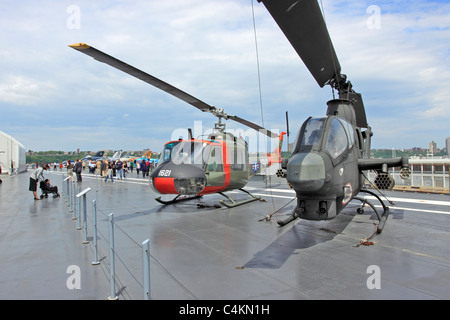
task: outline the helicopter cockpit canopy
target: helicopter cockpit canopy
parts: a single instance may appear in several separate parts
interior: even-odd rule
[[[342,154],[348,149],[348,140],[346,131],[341,121],[337,118],[330,118],[330,123],[329,128],[328,135],[326,140],[325,149],[331,156],[334,159],[338,158]]]
[[[164,146],[164,150],[161,153],[159,162],[160,164],[168,161],[171,159],[172,149],[181,141],[175,141],[177,142],[172,142],[168,143]]]
[[[296,140],[295,145],[294,153],[316,151],[325,151],[330,155],[333,160],[337,159],[353,146],[355,140],[354,135],[354,130],[352,125],[343,119],[333,116],[318,118],[311,118],[307,119],[301,128]]]
[[[314,148],[315,149],[319,149],[323,132],[324,125],[326,118],[310,118],[306,121],[306,125],[302,126],[301,131],[299,134],[299,138],[301,135],[301,143],[298,147],[301,149],[298,151],[309,151]]]

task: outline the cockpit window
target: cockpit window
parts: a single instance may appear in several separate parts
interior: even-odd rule
[[[210,145],[203,142],[191,141],[182,141],[178,143],[172,148],[171,153],[171,158],[174,164],[191,164],[202,168],[206,165],[205,160],[208,159],[210,152]]]
[[[342,125],[343,123],[344,128],[346,131],[348,139],[349,146],[349,150],[352,147],[355,142],[354,128],[353,127],[350,123],[344,120],[341,120]]]
[[[171,156],[172,150],[180,141],[176,141],[178,142],[172,142],[165,145],[164,148],[163,152],[161,153],[160,160],[159,162],[162,163],[167,161],[170,160]]]
[[[341,155],[348,147],[348,140],[346,132],[341,122],[337,118],[333,118],[331,121],[328,136],[326,143],[326,150],[329,152],[333,159],[335,159]]]
[[[310,119],[309,119],[305,127],[301,143],[301,146],[311,146],[318,145],[320,144],[323,130],[324,122],[325,118],[312,118]]]

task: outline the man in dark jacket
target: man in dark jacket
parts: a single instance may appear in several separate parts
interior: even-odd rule
[[[82,173],[82,162],[78,159],[77,159],[73,169],[76,174],[77,178],[77,182],[81,182],[82,180],[81,171]]]
[[[140,169],[143,175],[143,178],[145,178],[145,175],[147,170],[146,161],[144,160],[142,160],[140,165]]]

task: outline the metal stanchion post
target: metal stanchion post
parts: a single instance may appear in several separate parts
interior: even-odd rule
[[[91,189],[90,187],[85,189],[81,192],[79,192],[76,196],[78,199],[78,203],[80,204],[81,196],[83,199],[83,218],[84,236],[84,241],[81,243],[86,244],[90,242],[87,239],[87,212],[86,195]],[[79,215],[78,224],[80,229],[82,228],[80,225],[81,216],[81,212],[79,209]]]
[[[87,211],[86,194],[84,194],[83,197],[83,219],[84,235],[84,239],[83,244],[86,244],[90,242],[87,239]]]
[[[144,296],[144,300],[149,300],[151,299],[150,286],[150,253],[149,238],[142,243],[142,255],[143,261],[142,265],[143,271],[143,284]]]
[[[70,177],[66,177],[63,181],[64,191],[65,197],[66,203],[67,201],[67,206],[70,206],[70,194],[69,181]]]
[[[78,214],[77,216],[76,199],[75,182],[72,177],[72,195],[73,213],[73,218],[71,219],[76,220],[78,216]]]
[[[71,178],[67,181],[69,181],[70,199],[70,211],[74,212],[74,188],[72,178]]]
[[[64,176],[61,176],[62,180],[62,192],[64,199],[66,196],[66,188],[65,183]]]
[[[80,197],[77,196],[80,194],[80,186],[78,186],[78,190],[78,194],[77,193],[74,198],[75,200],[76,198],[77,214],[77,230],[81,230],[82,229],[81,222],[81,212]]]
[[[98,260],[98,255],[97,236],[97,219],[96,204],[96,200],[93,200],[93,230],[94,248],[94,260],[92,263],[92,265],[99,265],[100,263]]]
[[[109,225],[110,247],[110,295],[107,300],[117,300],[118,298],[115,293],[115,276],[114,247],[114,217],[112,212],[108,217],[109,217]]]

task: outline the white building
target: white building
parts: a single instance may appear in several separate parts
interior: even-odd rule
[[[449,188],[450,178],[450,158],[434,157],[411,157],[409,160],[412,175],[411,176],[411,185],[438,187]]]
[[[15,139],[9,135],[1,131],[0,132],[0,165],[2,169],[2,174],[11,174],[12,170],[14,170],[14,173],[18,173],[23,172],[27,170],[26,165],[26,151],[24,146]]]

